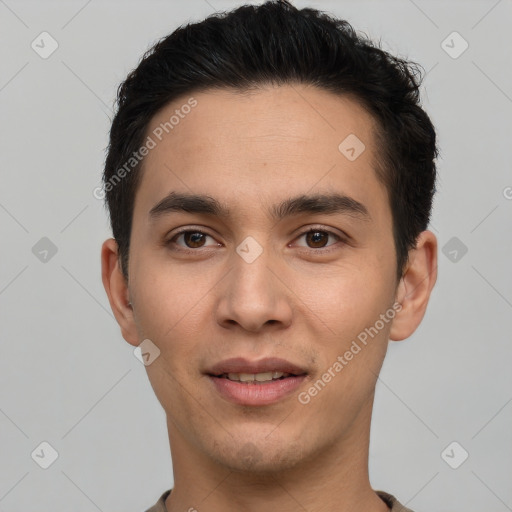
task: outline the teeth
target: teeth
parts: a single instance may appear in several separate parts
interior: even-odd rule
[[[284,376],[287,377],[291,375],[291,374],[278,371],[268,372],[254,374],[242,373],[228,373],[227,376],[228,379],[233,381],[250,382],[255,382],[253,381],[261,382],[270,381],[274,379],[278,379]]]

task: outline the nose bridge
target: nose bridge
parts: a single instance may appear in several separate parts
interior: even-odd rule
[[[248,303],[248,306],[265,303],[274,302],[276,292],[274,284],[271,279],[274,275],[269,268],[272,265],[270,251],[266,248],[258,248],[253,241],[249,240],[241,243],[233,255],[233,270],[230,282],[231,293],[235,294],[238,304]]]
[[[257,330],[267,323],[281,322],[287,325],[290,321],[291,309],[287,299],[286,289],[276,276],[275,264],[272,251],[260,245],[248,236],[236,249],[231,256],[230,266],[232,271],[225,278],[223,294],[218,305],[218,321],[223,324],[235,322],[248,330]]]

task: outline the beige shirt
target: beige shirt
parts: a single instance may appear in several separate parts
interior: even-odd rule
[[[382,491],[375,491],[380,498],[389,506],[392,512],[414,512],[400,504],[396,498],[392,495]],[[171,489],[164,492],[159,499],[155,505],[150,508],[145,511],[147,512],[167,512],[165,505],[165,501],[172,489]]]

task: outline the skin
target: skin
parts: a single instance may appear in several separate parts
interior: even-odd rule
[[[368,454],[371,416],[376,382],[390,340],[400,341],[410,336],[421,322],[437,275],[437,239],[431,231],[421,232],[402,279],[396,280],[396,258],[387,193],[373,169],[380,153],[374,142],[374,119],[353,100],[303,85],[285,85],[242,95],[227,90],[196,93],[197,106],[145,157],[143,178],[136,195],[131,238],[128,282],[122,277],[115,240],[106,240],[102,247],[102,278],[113,311],[126,341],[135,347],[148,337],[162,353],[146,370],[152,386],[166,413],[175,483],[165,505],[170,512],[192,509],[211,512],[230,510],[331,511],[345,512],[357,510],[385,512],[388,508],[371,487],[368,474]],[[257,407],[234,405],[218,394],[202,371],[217,362],[238,355],[255,361],[268,356],[282,357],[308,370],[308,378],[297,392],[275,404]],[[366,205],[371,218],[365,221],[348,214],[304,214],[276,221],[267,216],[267,207],[291,196],[337,191]],[[153,206],[171,191],[207,194],[230,206],[230,218],[224,219],[176,211],[151,222],[148,215]],[[306,405],[296,398],[318,380],[365,328],[373,325],[398,300],[402,310]],[[366,149],[355,161],[349,161],[337,147],[351,132],[364,142]],[[235,252],[237,246],[249,235],[263,247],[262,255],[249,264]],[[172,247],[163,245],[181,227],[205,231],[208,236],[195,244],[181,235]],[[168,105],[151,120],[148,134],[187,101],[187,96]],[[326,233],[316,244],[303,233],[312,227],[348,236],[345,243]],[[179,253],[188,243],[194,254]]]

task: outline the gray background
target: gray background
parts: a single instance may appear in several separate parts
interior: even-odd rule
[[[184,22],[202,19],[216,10],[229,10],[243,2],[220,0],[191,0],[187,2],[39,1],[0,0],[1,228],[0,303],[1,346],[0,369],[0,511],[143,511],[174,483],[164,413],[151,388],[143,365],[133,356],[133,348],[124,341],[112,314],[100,279],[100,244],[111,235],[103,205],[92,193],[100,180],[115,88],[151,44]],[[372,486],[392,493],[416,512],[499,512],[512,510],[512,346],[510,338],[512,298],[512,217],[511,126],[512,122],[511,1],[326,1],[294,2],[297,7],[314,6],[349,20],[355,28],[383,41],[383,48],[420,62],[428,73],[423,89],[423,102],[438,130],[441,151],[439,187],[431,228],[439,238],[439,277],[424,322],[409,340],[391,343],[378,385],[371,439],[370,473]],[[30,47],[43,30],[49,32],[60,47],[45,60]],[[48,469],[42,469],[30,455],[46,440],[60,455]],[[456,30],[470,47],[455,59],[464,42],[457,36],[445,39]],[[447,464],[460,462],[464,449],[470,457],[455,470]],[[46,236],[58,250],[45,255]],[[447,455],[445,448],[455,440],[459,444]]]

